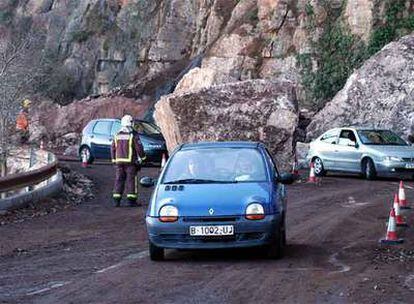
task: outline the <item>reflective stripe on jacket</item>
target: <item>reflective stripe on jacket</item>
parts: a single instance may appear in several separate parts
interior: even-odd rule
[[[145,157],[144,150],[140,141],[138,133],[134,132],[121,132],[116,135],[112,144],[111,153],[112,161],[116,163],[138,163],[138,157],[143,158]]]

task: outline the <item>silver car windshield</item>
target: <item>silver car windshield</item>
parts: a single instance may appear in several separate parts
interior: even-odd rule
[[[206,149],[188,150],[183,150],[179,151],[174,155],[169,164],[163,179],[163,184],[184,183],[227,183],[250,182],[262,182],[267,181],[266,167],[264,159],[262,155],[257,149],[247,148],[204,148]]]
[[[357,130],[358,134],[363,144],[370,145],[390,145],[403,146],[407,146],[407,143],[396,134],[393,132],[389,130]]]

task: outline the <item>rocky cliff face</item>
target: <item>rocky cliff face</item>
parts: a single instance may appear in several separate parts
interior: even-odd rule
[[[308,138],[312,139],[318,136],[328,129],[335,127],[354,125],[371,127],[390,128],[407,138],[414,133],[414,34],[388,45],[380,52],[369,60],[349,78],[345,86],[327,106],[315,116],[308,128]]]
[[[46,37],[45,48],[57,65],[65,68],[71,87],[62,89],[73,91],[71,97],[79,98],[91,94],[104,94],[116,87],[133,82],[129,92],[136,96],[145,93],[156,99],[157,95],[173,90],[175,79],[190,61],[200,54],[203,59],[202,68],[211,69],[222,75],[216,81],[225,82],[259,78],[288,80],[296,83],[300,104],[306,106],[311,98],[304,93],[306,88],[302,88],[303,68],[297,63],[301,55],[310,56],[314,70],[322,64],[316,41],[335,24],[339,24],[356,39],[368,44],[375,30],[383,25],[391,9],[398,12],[398,18],[406,17],[413,11],[414,1],[342,0],[153,0],[32,0],[23,1],[0,0],[0,37],[5,40],[16,28],[25,30],[30,29],[45,33]],[[398,7],[389,7],[393,3],[398,3]],[[174,82],[167,88],[162,86]],[[135,91],[137,87],[147,89]]]
[[[51,96],[64,96],[69,91],[69,97],[62,101],[67,102],[73,96],[77,99],[90,94],[99,95],[101,100],[107,100],[103,107],[116,108],[118,104],[109,102],[116,96],[140,104],[138,113],[142,113],[141,101],[145,100],[146,111],[162,96],[171,93],[175,96],[196,96],[203,100],[202,93],[217,92],[217,86],[224,85],[242,92],[245,88],[239,87],[258,79],[279,83],[289,82],[296,94],[300,113],[304,109],[319,111],[344,85],[349,75],[367,59],[389,42],[414,30],[414,0],[169,0],[0,0],[0,39],[8,39],[18,29],[34,30],[45,34],[45,50],[51,59],[52,65],[63,69],[66,79],[57,78],[52,87],[57,91]],[[78,103],[88,109],[80,112],[83,118],[58,126],[69,132],[79,132],[79,123],[101,112],[93,110],[94,103]],[[47,133],[58,125],[43,121],[37,129],[43,129]],[[199,104],[183,104],[190,113],[197,113]],[[181,124],[180,136],[187,139],[187,132]],[[52,134],[61,134],[61,130],[54,130]],[[165,125],[161,118],[157,120],[161,125]],[[302,120],[299,124],[302,128],[306,126]],[[216,102],[217,107],[225,106]],[[63,89],[59,84],[67,84]]]

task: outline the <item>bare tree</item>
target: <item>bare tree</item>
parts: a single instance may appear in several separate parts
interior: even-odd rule
[[[14,144],[12,138],[15,132],[15,119],[18,112],[21,101],[32,93],[36,83],[41,78],[41,68],[43,59],[42,52],[42,48],[43,40],[41,35],[30,32],[17,35],[11,35],[11,38],[0,40],[0,172],[1,176],[7,175],[7,157],[11,148]]]

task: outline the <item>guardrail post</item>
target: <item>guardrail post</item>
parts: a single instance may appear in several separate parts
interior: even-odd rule
[[[30,148],[29,163],[29,170],[37,163],[37,159],[35,151],[33,147]],[[28,186],[27,188],[27,192],[31,191],[33,190],[34,186]]]

